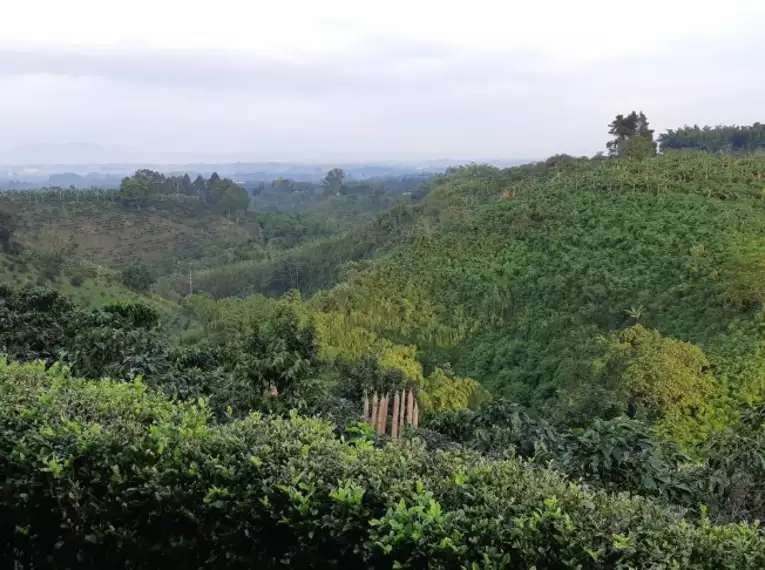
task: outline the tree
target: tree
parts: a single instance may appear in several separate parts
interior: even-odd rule
[[[127,201],[139,204],[144,201],[149,197],[149,190],[148,186],[144,180],[134,177],[126,177],[121,182],[119,190],[119,196],[123,199]]]
[[[168,179],[161,173],[148,169],[141,169],[136,171],[133,177],[134,178],[142,182],[145,186],[149,195],[157,195],[163,193],[168,193]]]
[[[12,208],[11,204],[0,203],[0,247],[5,251],[9,250],[11,238],[17,226],[17,222],[14,210]]]
[[[52,290],[39,288],[15,289],[0,283],[0,351],[11,359],[23,361],[43,360],[50,365],[59,358],[59,354],[68,347],[68,339],[71,335],[70,327],[78,317],[78,313],[69,299]]]
[[[326,175],[322,182],[327,191],[333,194],[339,192],[343,185],[345,174],[343,170],[338,168],[332,168]]]
[[[204,178],[199,174],[195,179],[192,184],[193,188],[193,192],[202,200],[206,197],[207,183]]]
[[[654,131],[650,128],[646,115],[642,112],[633,111],[626,116],[619,114],[609,126],[609,133],[615,137],[606,144],[610,156],[628,157],[640,159],[656,154],[656,144],[653,139]],[[636,142],[630,143],[634,137],[641,137]]]
[[[290,179],[286,179],[281,176],[271,182],[271,187],[276,188],[283,189],[289,191],[293,191],[295,186],[295,181]]]
[[[225,191],[225,181],[221,179],[217,172],[213,172],[206,183],[204,197],[204,201],[210,203],[215,203],[219,201]]]
[[[154,282],[154,276],[148,267],[142,263],[134,263],[127,267],[122,273],[122,282],[128,287],[137,291],[143,292],[148,290]]]
[[[231,409],[234,414],[248,413],[254,409],[262,409],[271,396],[278,396],[281,401],[291,402],[292,407],[296,407],[312,388],[312,379],[319,368],[318,347],[313,326],[301,326],[299,316],[293,307],[280,306],[268,320],[252,324],[249,330],[232,338],[223,349],[229,361],[223,366],[232,373],[228,378],[212,387],[211,405],[217,409]]]
[[[194,188],[191,179],[187,173],[181,177],[180,182],[179,189],[182,194],[187,195],[194,195]]]
[[[616,383],[618,392],[622,395],[625,410],[629,403],[635,407],[638,414],[651,420],[656,420],[658,432],[679,442],[688,443],[704,437],[705,431],[709,431],[712,410],[714,398],[719,395],[718,384],[711,372],[708,359],[700,348],[690,343],[663,337],[659,332],[636,324],[608,337],[605,342],[606,350],[605,358],[601,361],[602,371]]]
[[[249,194],[242,188],[233,182],[225,185],[225,188],[222,195],[219,200],[218,203],[222,208],[230,213],[234,212],[238,215],[239,212],[247,210],[251,201]]]

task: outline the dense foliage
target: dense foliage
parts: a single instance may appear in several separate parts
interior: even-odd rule
[[[574,425],[587,425],[594,413],[606,419],[627,411],[630,389],[639,401],[639,412],[665,421],[668,433],[687,441],[714,429],[743,403],[763,398],[762,287],[761,236],[765,230],[762,199],[765,158],[669,154],[641,161],[558,158],[542,164],[502,171],[476,168],[455,171],[438,181],[419,211],[412,211],[411,232],[403,242],[362,270],[349,274],[341,285],[312,299],[315,310],[343,314],[349,321],[395,342],[414,345],[426,368],[451,364],[456,374],[484,380],[493,392]],[[714,400],[715,415],[688,399],[678,405],[670,394],[643,394],[643,389],[664,390],[655,373],[639,367],[650,364],[672,373],[685,391],[700,388]],[[638,323],[646,330],[647,343],[667,355],[658,363],[626,348],[628,329]]]
[[[54,291],[43,289],[13,289],[0,284],[0,353],[22,362],[42,360],[48,367],[59,362],[67,364],[78,376],[96,379],[108,377],[126,381],[139,376],[155,388],[183,398],[208,397],[217,416],[245,414],[254,409],[290,409],[312,394],[309,380],[317,375],[319,363],[313,329],[300,323],[297,315],[286,306],[280,306],[268,320],[249,321],[234,335],[228,336],[218,344],[201,343],[191,346],[175,346],[161,327],[157,312],[145,305],[125,302],[109,304],[99,309],[84,311]]]
[[[609,126],[609,134],[615,137],[606,144],[610,156],[616,156],[641,160],[647,157],[655,155],[657,146],[653,138],[654,131],[649,128],[649,123],[644,113],[633,111],[626,116],[619,114]]]
[[[206,180],[200,175],[192,182],[188,174],[180,176],[167,176],[161,173],[146,169],[138,170],[134,175],[122,180],[119,190],[119,196],[128,203],[139,204],[154,196],[164,194],[179,194],[189,196],[195,196],[205,203],[211,204],[224,212],[237,214],[248,209],[251,200],[249,195],[243,188],[227,178],[222,178],[215,172]]]
[[[148,291],[155,279],[149,267],[142,263],[133,263],[122,271],[122,280],[125,285],[130,288],[139,291]]]
[[[283,420],[255,415],[223,425],[214,425],[204,405],[172,403],[137,383],[88,382],[71,378],[66,370],[4,364],[0,363],[0,542],[3,560],[16,560],[17,567],[140,568],[175,567],[237,568],[316,567],[369,568],[548,568],[609,569],[617,568],[754,569],[764,566],[765,536],[758,527],[743,525],[715,526],[705,519],[685,522],[680,514],[646,499],[622,497],[570,485],[548,470],[529,468],[517,459],[491,460],[466,452],[429,451],[415,442],[376,448],[362,436],[345,441],[334,436],[330,424],[295,416]]]
[[[670,129],[665,133],[661,134],[658,139],[662,150],[676,150],[683,149],[698,150],[716,153],[745,153],[762,152],[765,147],[765,123],[755,123],[751,125],[746,126],[730,125],[722,125],[714,127],[707,126],[701,127],[697,125],[684,127],[676,129]]]
[[[429,414],[423,427],[446,437],[447,442],[457,443],[469,449],[496,456],[517,456],[555,469],[595,486],[614,491],[628,491],[646,496],[655,496],[675,504],[693,504],[695,499],[681,472],[690,460],[674,444],[657,440],[654,432],[644,423],[620,417],[608,421],[596,420],[587,430],[561,431],[548,421],[531,418],[516,405],[502,400],[495,400],[478,411],[458,410]],[[435,446],[443,446],[443,442],[434,441]]]

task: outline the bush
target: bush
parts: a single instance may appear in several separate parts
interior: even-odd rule
[[[143,292],[148,291],[156,279],[148,267],[142,263],[135,263],[126,268],[122,273],[122,283],[126,286],[137,291]]]
[[[711,515],[717,520],[724,522],[765,519],[765,405],[759,404],[744,410],[738,424],[714,436],[710,442],[707,452],[708,456],[706,463],[688,472],[686,476],[687,482],[696,492],[699,499],[709,506]]]
[[[0,284],[0,351],[13,359],[24,361],[41,359],[51,363],[57,359],[60,352],[67,348],[73,333],[71,326],[77,314],[70,300],[51,290],[42,288],[17,289]]]
[[[580,479],[599,488],[616,492],[626,491],[643,495],[659,497],[677,504],[692,504],[691,497],[705,499],[701,494],[694,495],[681,470],[690,460],[674,443],[657,440],[650,428],[642,422],[619,417],[607,421],[596,419],[588,429],[559,431],[543,420],[532,419],[514,404],[498,399],[478,411],[460,410],[427,415],[423,423],[425,428],[469,449],[496,456],[510,455],[533,460],[538,464],[550,466],[575,479]],[[435,442],[435,448],[443,448],[444,444],[429,434],[426,440]]]
[[[362,435],[348,442],[333,435],[333,426],[317,419],[252,416],[222,425],[211,424],[209,411],[201,404],[177,404],[135,383],[81,381],[56,368],[46,374],[41,366],[2,364],[0,372],[0,556],[20,568],[279,568],[410,568],[611,569],[624,568],[753,569],[765,567],[765,533],[757,527],[688,522],[649,500],[585,491],[545,469],[530,469],[519,460],[491,460],[472,453],[427,450],[417,441],[375,447]]]

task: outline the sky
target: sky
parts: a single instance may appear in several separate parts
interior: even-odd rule
[[[42,150],[39,144],[89,143],[78,150],[97,158],[229,158],[251,161],[354,161],[541,158],[558,153],[590,155],[604,148],[608,124],[616,114],[642,109],[658,132],[687,124],[744,124],[763,120],[765,37],[759,29],[765,20],[764,0],[729,0],[724,4],[702,0],[643,0],[639,3],[604,1],[417,0],[374,2],[339,0],[223,0],[200,2],[193,0],[27,0],[4,5],[0,41],[0,156],[26,157]]]

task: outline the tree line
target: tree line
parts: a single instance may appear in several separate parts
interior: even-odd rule
[[[222,178],[214,171],[207,180],[200,175],[192,181],[188,174],[168,176],[159,172],[147,169],[140,169],[132,176],[124,178],[120,184],[119,193],[120,197],[132,203],[139,203],[154,196],[177,194],[196,197],[203,202],[211,205],[224,212],[237,214],[247,210],[252,200],[246,190],[228,178]]]
[[[763,152],[765,148],[765,124],[757,122],[748,126],[731,125],[707,126],[701,127],[697,125],[671,129],[659,136],[659,142],[663,150],[680,150],[687,149],[718,153],[748,153]]]
[[[732,153],[739,154],[765,152],[765,124],[757,122],[751,125],[686,126],[675,129],[670,129],[655,138],[646,116],[643,112],[633,111],[626,115],[619,114],[609,125],[609,132],[614,138],[608,141],[606,145],[609,156],[640,159],[655,155],[659,147],[662,151],[677,150],[694,150],[712,153]]]

